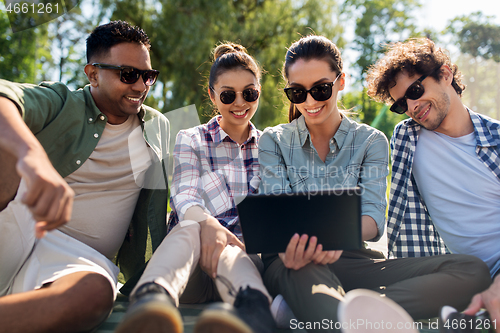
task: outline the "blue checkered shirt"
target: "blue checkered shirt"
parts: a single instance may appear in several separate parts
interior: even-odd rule
[[[388,236],[388,251],[389,257],[417,257],[449,253],[448,249],[435,228],[426,206],[418,191],[416,183],[412,173],[413,158],[421,126],[411,119],[406,119],[396,126],[391,139],[392,161],[392,174],[389,203],[387,230]],[[476,149],[477,156],[491,171],[500,180],[500,122],[472,111],[468,109],[473,125],[477,144]]]
[[[241,145],[232,140],[223,130],[218,123],[219,116],[211,119],[208,123],[185,130],[180,131],[177,135],[173,154],[174,160],[174,171],[172,176],[170,205],[172,209],[169,219],[169,231],[180,221],[184,220],[184,215],[188,208],[198,205],[215,218],[225,227],[241,239],[241,230],[237,213],[235,201],[238,197],[245,196],[249,193],[256,193],[260,182],[258,156],[258,141],[261,133],[251,122],[249,138]]]

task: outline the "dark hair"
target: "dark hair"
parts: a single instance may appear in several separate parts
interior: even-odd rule
[[[118,44],[126,42],[139,44],[146,46],[149,51],[151,45],[148,36],[141,28],[132,26],[128,22],[122,21],[113,21],[97,27],[91,32],[86,41],[87,55],[87,63],[91,63],[91,60],[99,56],[104,55],[109,52],[110,48]]]
[[[286,54],[286,58],[284,63],[282,72],[285,80],[288,81],[288,70],[298,59],[310,60],[314,59],[319,60],[323,60],[329,63],[332,72],[342,73],[343,65],[340,52],[337,46],[330,40],[323,36],[310,35],[302,38],[291,45]],[[295,104],[290,103],[289,112],[289,122],[301,116],[300,112],[296,109]]]
[[[213,51],[213,64],[212,64],[209,76],[209,85],[211,94],[213,88],[217,81],[219,76],[225,71],[240,68],[249,71],[260,81],[262,71],[256,60],[247,53],[246,48],[238,44],[226,42],[217,46]]]
[[[466,86],[461,81],[462,74],[458,69],[457,65],[451,63],[450,57],[445,49],[436,46],[433,41],[426,38],[415,38],[405,42],[399,42],[390,44],[385,55],[380,59],[369,69],[367,77],[368,91],[368,95],[378,101],[388,103],[393,103],[394,101],[388,90],[396,85],[395,77],[402,71],[406,72],[410,77],[416,74],[423,75],[429,75],[439,82],[440,76],[440,71],[438,70],[441,66],[446,65],[452,70],[453,76],[452,86],[460,97]]]

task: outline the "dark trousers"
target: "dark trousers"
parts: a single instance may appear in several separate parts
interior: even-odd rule
[[[387,296],[399,304],[415,319],[429,319],[437,316],[442,305],[450,305],[462,311],[468,305],[473,295],[486,289],[492,283],[488,268],[484,262],[474,256],[454,254],[428,257],[393,259],[381,259],[369,250],[346,251],[336,263],[329,265],[317,265],[312,263],[296,271],[286,268],[278,255],[263,256],[265,266],[264,283],[272,296],[282,294],[299,322],[320,322],[325,319],[337,322],[337,309],[342,295],[350,290],[360,288],[371,289]],[[312,293],[313,286],[324,285],[339,292],[338,298],[322,293]]]

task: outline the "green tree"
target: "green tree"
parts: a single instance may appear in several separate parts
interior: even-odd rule
[[[451,34],[460,47],[461,52],[468,54],[474,57],[480,57],[484,59],[491,59],[497,62],[500,62],[500,26],[493,23],[493,16],[486,16],[480,12],[476,12],[466,16],[460,16],[452,20],[448,25],[445,32]]]
[[[445,30],[444,33],[451,37],[452,45],[457,45],[460,51],[457,58],[456,62],[463,75],[463,79],[467,87],[463,94],[462,99],[464,103],[476,111],[490,116],[495,118],[500,119],[500,26],[493,22],[493,17],[485,15],[479,11],[468,15],[457,17],[450,21]]]
[[[399,41],[422,34],[418,32],[413,15],[421,5],[419,0],[346,0],[342,6],[342,13],[347,19],[355,20],[355,36],[351,44],[353,49],[357,54],[357,58],[350,70],[361,91],[350,93],[345,96],[343,101],[345,108],[355,108],[360,121],[370,125],[383,109],[383,105],[369,98],[364,87],[364,81],[368,68],[386,51],[386,47],[389,43]],[[392,130],[401,117],[395,117],[388,112],[384,112],[384,118],[378,121],[376,125],[390,137]]]
[[[38,83],[42,64],[51,57],[48,46],[49,42],[47,32],[46,25],[39,26],[35,28],[13,33],[10,27],[9,19],[6,12],[2,10],[0,14],[0,78],[12,81],[32,83]]]

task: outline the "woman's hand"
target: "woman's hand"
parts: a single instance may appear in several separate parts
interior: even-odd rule
[[[300,237],[296,233],[291,239],[288,245],[285,253],[278,254],[287,268],[297,270],[312,262],[323,265],[334,263],[339,259],[342,253],[342,250],[338,251],[323,251],[323,248],[321,244],[317,244],[317,237],[314,236],[310,238],[309,243],[306,250],[306,246],[309,236],[305,234]]]
[[[217,274],[217,266],[219,258],[222,252],[227,245],[235,245],[239,247],[243,250],[245,250],[244,245],[234,234],[220,224],[218,220],[212,216],[208,216],[206,220],[200,222],[201,230],[200,234],[201,244],[201,252],[199,264],[203,271],[205,271],[210,277],[215,278]]]

